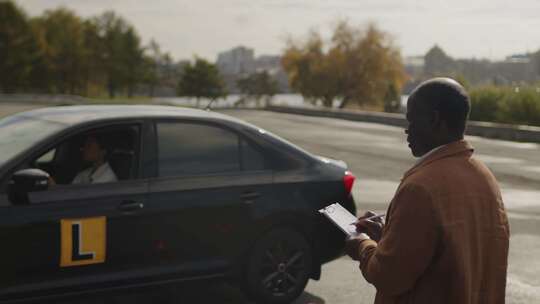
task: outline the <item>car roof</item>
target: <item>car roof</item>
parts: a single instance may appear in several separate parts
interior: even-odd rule
[[[305,158],[314,159],[310,153],[295,145],[275,135],[245,121],[223,114],[211,111],[173,106],[151,105],[85,105],[83,106],[59,106],[42,108],[18,113],[9,117],[15,118],[43,120],[52,122],[62,124],[69,128],[82,124],[104,121],[147,118],[192,118],[204,120],[213,120],[222,122],[226,124],[265,134],[274,146],[286,147],[299,153]]]
[[[49,107],[32,110],[15,114],[17,116],[51,121],[68,125],[73,125],[88,122],[104,120],[139,118],[200,118],[222,120],[232,121],[238,123],[244,123],[236,119],[226,115],[210,111],[206,111],[197,109],[172,106],[152,105],[85,105],[81,106],[63,106]]]

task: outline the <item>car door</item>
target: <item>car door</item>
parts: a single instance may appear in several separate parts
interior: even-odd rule
[[[0,197],[0,238],[5,242],[0,255],[0,267],[3,271],[0,280],[0,300],[43,296],[53,293],[75,293],[92,289],[106,289],[143,275],[139,266],[143,257],[153,249],[139,237],[141,228],[138,224],[141,220],[148,193],[148,181],[134,175],[132,179],[99,184],[81,185],[58,185],[46,191],[29,193],[29,204],[23,205],[8,200],[5,194]]]
[[[137,208],[134,203],[142,205],[146,202],[147,183],[143,181],[94,185],[71,186],[67,189],[58,188],[54,190],[40,193],[38,197],[31,197],[31,205],[12,205],[3,208],[0,217],[2,238],[9,245],[3,248],[0,261],[4,276],[0,290],[0,294],[7,297],[26,296],[55,288],[65,293],[74,286],[95,285],[108,280],[106,276],[119,272],[132,262],[139,246],[133,221],[136,217]]]
[[[269,199],[271,190],[272,173],[265,164],[263,153],[249,149],[247,140],[232,130],[220,125],[210,123],[177,121],[157,121],[156,125],[157,143],[157,177],[150,181],[150,205],[159,220],[153,229],[159,230],[159,235],[163,235],[163,255],[159,258],[181,266],[184,274],[193,275],[209,272],[219,272],[231,265],[248,244],[248,240],[252,229],[254,206]],[[244,151],[246,162],[242,161],[241,152]]]

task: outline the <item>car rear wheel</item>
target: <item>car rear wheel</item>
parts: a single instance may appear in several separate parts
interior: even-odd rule
[[[248,288],[248,293],[257,301],[261,303],[277,304],[290,303],[302,293],[308,281],[312,263],[312,253],[310,244],[302,234],[292,229],[284,229],[283,228],[273,230],[260,239],[255,245],[248,260],[246,278],[246,284]]]

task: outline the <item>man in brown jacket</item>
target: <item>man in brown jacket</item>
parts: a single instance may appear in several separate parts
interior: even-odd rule
[[[421,159],[405,174],[388,208],[386,223],[366,219],[369,213],[359,219],[356,228],[363,234],[347,241],[347,252],[354,259],[360,261],[360,268],[365,279],[377,288],[375,304],[398,303],[410,303],[497,304],[505,302],[505,294],[509,237],[509,225],[497,181],[486,166],[471,156],[474,148],[463,138],[470,107],[469,98],[463,87],[453,80],[446,78],[436,78],[421,84],[409,97],[407,108],[408,127],[406,131],[408,143],[413,155]]]

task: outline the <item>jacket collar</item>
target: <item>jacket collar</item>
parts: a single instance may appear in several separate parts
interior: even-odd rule
[[[431,163],[440,159],[454,155],[463,152],[468,151],[471,153],[475,150],[466,140],[462,139],[445,145],[440,147],[428,155],[416,164],[404,174],[402,180],[409,176],[421,168]]]

